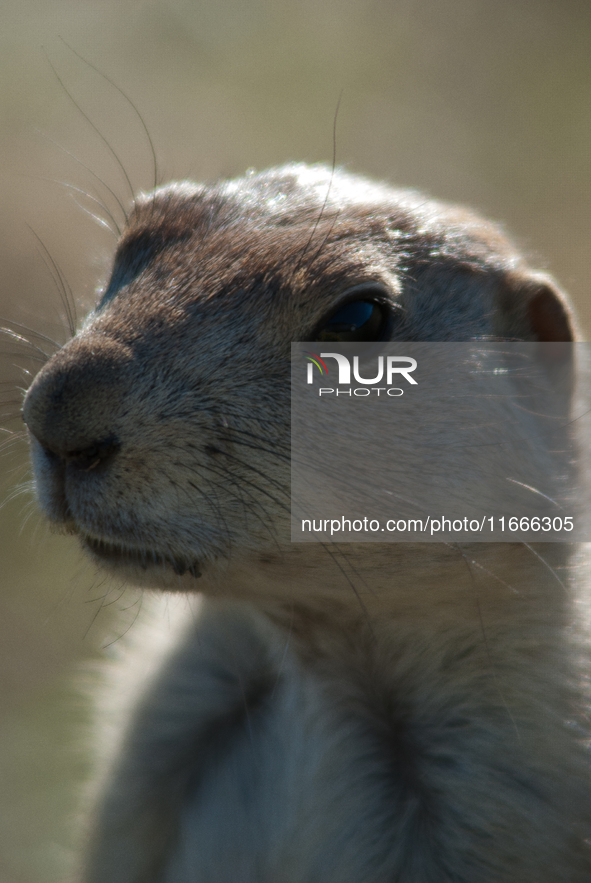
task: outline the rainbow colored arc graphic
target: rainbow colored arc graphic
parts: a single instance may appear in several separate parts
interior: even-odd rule
[[[326,365],[322,359],[317,354],[308,351],[304,351],[306,354],[307,360],[317,366],[321,373],[322,374],[328,374],[328,370]]]

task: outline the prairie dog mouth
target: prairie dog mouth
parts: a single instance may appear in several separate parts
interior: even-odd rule
[[[130,549],[116,543],[97,539],[87,536],[81,536],[81,540],[85,548],[95,556],[102,563],[114,566],[138,567],[145,571],[149,569],[168,567],[172,569],[176,575],[181,576],[188,573],[195,578],[199,578],[201,573],[198,561],[189,561],[175,558],[155,550]]]

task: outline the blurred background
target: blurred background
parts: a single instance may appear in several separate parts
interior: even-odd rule
[[[336,160],[350,169],[470,205],[505,224],[537,266],[549,269],[572,295],[587,333],[591,330],[591,307],[587,291],[589,263],[591,94],[591,6],[583,0],[318,0],[131,0],[0,0],[0,262],[0,315],[62,343],[68,337],[68,318],[55,278],[60,272],[74,291],[79,321],[108,269],[115,238],[88,215],[94,204],[74,187],[104,201],[118,221],[131,196],[115,152],[136,190],[151,188],[155,175],[149,143],[137,112],[93,65],[129,95],[154,141],[160,181],[176,178],[212,179],[291,160],[332,162],[334,113],[341,97],[336,128]],[[74,685],[82,660],[91,660],[132,624],[139,598],[123,587],[109,584],[78,556],[74,541],[51,535],[31,504],[25,443],[16,437],[1,456],[0,584],[0,879],[6,883],[52,883],[67,879],[78,790],[89,767],[80,736],[88,712]],[[40,351],[4,339],[0,344],[0,377],[5,425],[18,431],[18,391],[40,364]],[[52,348],[42,337],[33,338],[40,349]]]

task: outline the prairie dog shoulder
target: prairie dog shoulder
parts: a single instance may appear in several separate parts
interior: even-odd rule
[[[532,270],[496,227],[469,213],[337,171],[297,164],[213,185],[173,184],[138,199],[115,255],[110,282],[82,329],[39,373],[24,402],[40,502],[51,522],[74,534],[98,564],[145,586],[205,593],[209,600],[153,676],[127,719],[90,846],[85,881],[339,881],[424,880],[491,881],[544,881],[589,879],[589,768],[581,742],[587,701],[579,682],[568,549],[558,543],[536,551],[526,545],[353,544],[345,548],[291,544],[289,528],[289,353],[291,340],[351,340],[470,341],[479,339],[570,342],[575,334],[569,304],[550,277]],[[456,451],[448,473],[461,477]]]

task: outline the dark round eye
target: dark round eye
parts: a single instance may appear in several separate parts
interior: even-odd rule
[[[388,325],[389,310],[386,304],[372,300],[353,300],[342,306],[320,324],[317,328],[313,339],[322,342],[364,342],[382,340]]]

